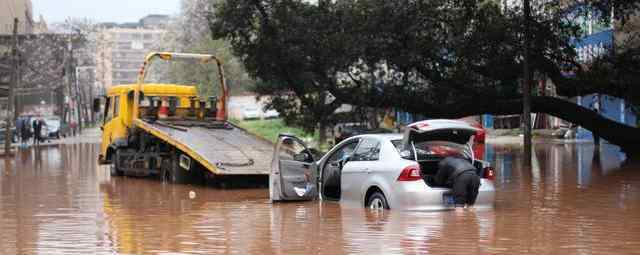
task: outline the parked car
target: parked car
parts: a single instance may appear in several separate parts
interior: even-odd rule
[[[264,115],[265,120],[266,119],[277,118],[279,117],[279,112],[275,110],[267,110]]]
[[[478,143],[484,143],[486,138],[486,131],[482,126],[481,124],[477,122],[472,122],[474,123],[469,123],[469,124],[477,129],[475,136],[474,141]]]
[[[49,138],[53,138],[58,139],[60,138],[62,133],[60,132],[61,128],[61,120],[59,117],[55,116],[48,116],[43,118],[46,124],[47,134],[45,135]]]
[[[390,133],[394,132],[392,130],[381,128],[369,129],[365,124],[355,123],[340,123],[334,126],[334,144],[337,144],[346,139],[353,136],[365,134]]]
[[[273,201],[290,200],[312,200],[318,197],[323,200],[338,201],[342,203],[374,209],[387,208],[409,210],[442,210],[455,208],[450,188],[435,186],[427,181],[437,172],[438,162],[448,156],[456,154],[470,158],[482,179],[475,207],[484,208],[493,207],[495,191],[493,180],[494,172],[488,163],[474,157],[469,138],[476,133],[477,129],[462,121],[450,120],[426,120],[408,125],[404,134],[370,134],[354,136],[344,140],[334,147],[320,159],[316,161],[303,142],[294,136],[284,134],[280,135],[274,154],[270,179],[270,196]]]
[[[261,118],[260,117],[260,112],[258,108],[254,107],[246,107],[248,108],[244,108],[242,114],[244,120],[257,119]]]

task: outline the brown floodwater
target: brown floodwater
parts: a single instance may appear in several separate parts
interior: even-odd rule
[[[414,254],[433,253],[484,254],[491,253],[514,254],[616,254],[640,252],[640,166],[620,166],[624,156],[611,146],[603,146],[594,158],[594,147],[590,144],[536,144],[532,169],[521,168],[522,156],[518,147],[503,145],[486,145],[484,156],[496,166],[497,202],[494,210],[458,213],[454,212],[414,212],[392,211],[373,213],[361,208],[347,208],[333,202],[298,202],[275,204],[269,203],[267,189],[223,190],[200,186],[167,184],[156,180],[109,176],[108,168],[96,165],[98,145],[85,143],[20,150],[15,157],[0,164],[0,254],[135,254],[144,253],[315,254],[363,253],[368,254]]]

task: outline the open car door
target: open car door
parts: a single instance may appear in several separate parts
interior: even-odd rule
[[[271,201],[315,200],[318,196],[317,181],[317,166],[311,152],[302,141],[294,136],[286,134],[280,134],[277,141],[272,162],[269,184],[270,196]]]

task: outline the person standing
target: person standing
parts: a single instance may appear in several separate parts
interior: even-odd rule
[[[33,120],[33,139],[34,137],[33,144],[36,146],[38,146],[41,138],[41,127],[42,127],[40,122],[37,118]]]
[[[40,119],[39,122],[40,122],[40,126],[41,132],[40,134],[41,142],[47,142],[48,140],[48,127],[46,122],[44,119]]]
[[[23,136],[22,136],[25,147],[28,147],[30,139],[31,139],[32,131],[31,121],[31,117],[28,117],[22,120],[22,123],[23,121],[22,128]]]
[[[19,117],[16,121],[15,126],[16,124],[16,130],[18,137],[18,138],[20,142],[20,146],[24,145],[23,144],[23,138],[22,140],[23,134],[23,120]]]

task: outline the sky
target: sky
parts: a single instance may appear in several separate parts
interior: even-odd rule
[[[32,0],[34,18],[36,21],[41,14],[47,23],[61,22],[65,21],[68,17],[77,18],[89,18],[96,22],[136,22],[141,18],[149,14],[174,14],[178,13],[180,5],[180,0]]]

